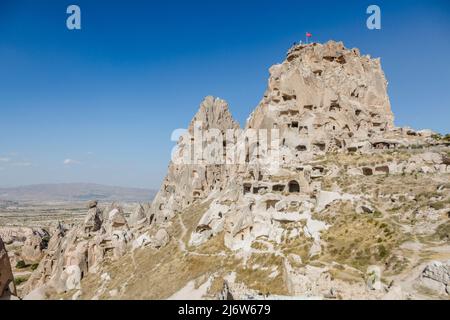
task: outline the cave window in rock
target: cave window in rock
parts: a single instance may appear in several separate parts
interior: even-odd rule
[[[312,168],[313,172],[317,173],[318,174],[323,174],[325,172],[325,168],[320,166],[316,166]]]
[[[298,128],[299,127],[299,123],[297,121],[293,121],[291,125],[292,128]]]
[[[273,208],[275,209],[276,204],[280,201],[278,200],[267,200],[266,203],[266,210],[270,210],[268,209]]]
[[[334,139],[334,144],[340,149],[342,149],[345,143],[345,141],[337,140],[339,139]]]
[[[342,55],[338,57],[334,60],[338,63],[341,64],[345,64],[346,62],[346,60],[344,56]]]
[[[298,145],[296,148],[296,150],[300,152],[305,151],[307,151],[307,147],[304,145]]]
[[[340,111],[341,109],[340,105],[337,103],[332,103],[330,106],[329,111]]]
[[[294,180],[289,182],[289,192],[292,193],[299,193],[300,191],[300,187],[298,182]]]
[[[292,95],[285,94],[284,93],[282,97],[283,101],[287,101],[294,100],[296,99],[296,95]]]
[[[320,151],[325,151],[326,145],[327,144],[323,143],[318,142],[320,143],[315,143],[314,145],[317,150]]]
[[[369,176],[373,175],[373,170],[371,168],[365,167],[361,169],[363,170],[362,171],[365,176]]]
[[[387,174],[389,174],[389,167],[387,166],[378,166],[380,167],[376,167],[375,170],[377,172],[381,172]]]
[[[358,109],[355,111],[355,115],[358,116],[361,114],[362,110]]]
[[[312,111],[313,109],[313,105],[306,105],[305,104],[304,109]]]
[[[273,186],[272,189],[273,192],[283,192],[285,188],[285,186],[281,184],[277,184]]]
[[[337,127],[337,124],[333,121],[329,122],[327,122],[325,126],[326,130],[331,131],[336,131]]]
[[[323,71],[321,70],[316,70],[312,72],[314,73],[314,74],[318,76],[321,76]]]
[[[259,194],[260,190],[267,190],[267,187],[254,187],[253,189],[253,193],[255,194]]]
[[[374,148],[379,149],[389,149],[390,147],[390,143],[386,142],[379,142],[374,144]]]

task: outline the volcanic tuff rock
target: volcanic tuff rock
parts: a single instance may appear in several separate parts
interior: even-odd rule
[[[348,49],[340,42],[331,41],[325,44],[297,45],[290,49],[284,62],[271,68],[266,93],[242,130],[232,117],[225,101],[211,97],[205,98],[185,134],[181,136],[161,188],[150,206],[141,206],[127,219],[119,207],[114,205],[103,211],[92,203],[84,224],[70,228],[61,226],[54,232],[38,268],[27,283],[27,293],[47,286],[46,295],[79,289],[88,272],[96,277],[85,280],[97,284],[97,291],[78,293],[76,297],[109,297],[169,297],[192,281],[207,281],[200,287],[211,288],[212,279],[226,280],[221,297],[261,297],[261,292],[272,298],[288,295],[303,298],[319,297],[332,299],[422,297],[412,284],[419,281],[438,288],[439,294],[446,294],[443,288],[448,288],[448,268],[438,263],[429,267],[423,275],[405,277],[420,257],[414,249],[433,243],[437,246],[447,239],[450,196],[448,155],[450,143],[428,130],[417,131],[396,127],[387,92],[387,84],[379,60],[364,56],[356,49]],[[209,139],[224,147],[223,154],[226,160],[244,159],[244,162],[208,162],[204,154],[193,156],[192,148],[199,144],[208,151],[208,143],[196,136],[197,129],[215,129]],[[258,154],[261,143],[249,140],[250,129],[266,129],[270,143],[264,154]],[[378,280],[385,275],[399,283],[387,287]],[[430,246],[429,255],[447,249]],[[116,273],[113,282],[108,272],[124,269],[129,271]],[[145,277],[133,277],[141,268],[147,272]],[[235,276],[226,278],[230,270]]]
[[[133,241],[141,232],[145,232],[140,224],[134,228],[130,228],[121,207],[114,203],[104,210],[99,207],[97,201],[91,201],[88,205],[89,210],[83,225],[73,226],[68,226],[60,224],[53,230],[44,255],[37,268],[26,283],[23,292],[25,299],[44,299],[55,294],[60,294],[72,290],[80,289],[81,280],[90,273],[98,273],[104,262],[118,260],[134,248]],[[169,236],[165,230],[160,230],[146,242],[141,242],[139,246],[143,246],[148,243],[157,248],[165,246],[169,240]],[[143,207],[139,204],[137,211],[141,211]]]
[[[158,221],[172,218],[177,212],[181,212],[194,202],[206,199],[215,199],[211,207],[199,224],[191,239],[191,244],[201,244],[226,229],[225,244],[233,250],[249,248],[255,239],[264,236],[279,243],[283,232],[280,226],[286,218],[277,219],[281,212],[285,215],[295,207],[300,211],[296,220],[314,221],[311,217],[311,210],[316,206],[315,193],[320,186],[316,179],[332,173],[324,167],[306,164],[316,157],[333,152],[368,152],[373,149],[388,149],[413,143],[408,131],[394,127],[393,117],[387,92],[387,84],[379,60],[360,55],[357,49],[347,50],[342,43],[331,41],[323,45],[317,44],[293,47],[288,53],[286,61],[271,68],[267,90],[262,101],[247,121],[246,129],[279,129],[279,157],[268,162],[256,161],[253,157],[257,144],[250,145],[245,148],[247,162],[243,165],[204,166],[200,165],[170,165],[168,176],[153,204],[151,215]],[[203,127],[229,129],[238,127],[230,116],[225,102],[208,96],[189,127],[190,138],[183,137],[179,143],[179,156],[188,145],[196,143],[192,130],[197,120],[202,120]],[[274,161],[278,161],[280,166],[273,169]],[[315,238],[318,249],[320,240]],[[224,208],[224,202],[232,204]],[[274,146],[269,145],[269,154]]]
[[[159,223],[168,220],[198,199],[205,198],[214,190],[218,190],[227,182],[225,181],[226,171],[224,166],[209,165],[206,163],[202,163],[202,159],[191,165],[186,165],[185,158],[186,150],[191,147],[194,143],[191,139],[194,135],[194,130],[196,125],[200,126],[202,130],[218,129],[223,135],[227,129],[235,129],[240,128],[238,124],[232,117],[229,111],[227,103],[223,100],[209,96],[201,103],[199,110],[189,125],[188,132],[181,137],[178,143],[178,149],[174,159],[169,166],[168,173],[164,180],[163,185],[153,201],[149,221]]]
[[[0,300],[4,298],[7,299],[11,297],[11,295],[16,295],[16,291],[14,283],[14,278],[12,272],[10,263],[7,252],[5,246],[1,237],[0,238]]]

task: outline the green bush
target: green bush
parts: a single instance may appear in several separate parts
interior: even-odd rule
[[[26,261],[21,260],[19,261],[18,261],[16,265],[16,269],[23,269],[29,266],[24,262]]]
[[[385,258],[388,254],[388,252],[384,245],[379,245],[378,249],[378,253],[380,258]]]
[[[441,140],[442,139],[442,135],[440,134],[435,134],[431,136],[432,139],[437,140]]]
[[[24,277],[17,277],[15,278],[14,279],[14,284],[17,286],[27,281],[28,279]]]
[[[440,210],[444,208],[445,206],[443,202],[437,202],[432,204],[429,206],[436,210]]]

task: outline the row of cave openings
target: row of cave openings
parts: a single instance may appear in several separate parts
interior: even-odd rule
[[[292,129],[296,129],[302,134],[307,135],[309,130],[308,126],[301,125],[299,121],[293,121],[287,123],[288,128]],[[372,126],[379,129],[379,131],[384,131],[383,124],[378,113],[371,113],[370,115],[372,119]],[[324,124],[325,128],[329,131],[336,131],[339,127],[334,118],[330,118],[330,121]],[[300,111],[291,109],[289,110],[284,110],[279,112],[279,116],[285,116],[294,117],[299,115]],[[331,112],[340,112],[342,108],[339,103],[336,101],[331,103],[329,110]],[[358,125],[356,129],[358,130],[363,129],[368,129],[369,122],[365,121],[361,121]],[[313,105],[305,105],[303,109],[311,111],[319,109],[318,107]],[[362,110],[356,108],[355,112],[355,116],[359,118],[362,113]],[[348,125],[346,125],[341,129],[344,131],[350,132],[350,129]],[[316,124],[314,129],[319,129],[323,125]],[[277,128],[278,124],[275,123],[272,127]]]
[[[288,192],[291,193],[299,193],[300,191],[300,186],[298,182],[294,180],[291,180],[287,185],[281,184],[276,184],[272,186],[272,192],[276,193],[280,193],[284,192],[287,187]],[[267,186],[254,186],[253,187],[251,183],[244,183],[243,186],[243,194],[250,194],[248,193],[258,194],[260,190],[266,190],[266,191],[270,188]]]

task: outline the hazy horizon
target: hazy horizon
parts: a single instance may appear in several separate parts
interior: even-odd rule
[[[284,61],[285,54],[293,42],[304,40],[305,32],[312,32],[314,42],[341,41],[348,47],[359,47],[362,53],[380,58],[389,83],[389,94],[397,125],[449,133],[450,64],[445,61],[445,53],[450,52],[450,3],[446,1],[376,1],[382,11],[382,30],[367,30],[366,25],[368,1],[348,1],[342,11],[342,4],[328,1],[259,1],[256,7],[253,2],[226,1],[221,3],[208,1],[159,3],[136,1],[104,3],[82,0],[75,1],[82,11],[82,30],[70,30],[66,28],[68,2],[16,0],[0,2],[0,111],[0,187],[55,183],[95,183],[105,185],[158,189],[165,175],[174,143],[170,138],[173,130],[187,127],[203,98],[210,94],[227,100],[232,114],[242,125],[262,98],[267,84],[269,66]],[[276,14],[273,7],[290,9]]]

